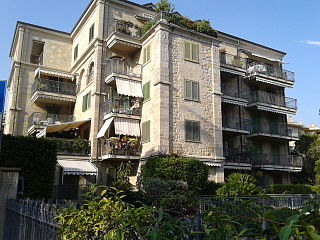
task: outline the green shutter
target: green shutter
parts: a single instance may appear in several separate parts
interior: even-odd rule
[[[193,122],[193,140],[196,141],[200,141],[200,122]]]
[[[78,56],[78,44],[74,49],[74,60],[76,60]]]
[[[82,112],[85,112],[86,108],[85,110],[86,102],[86,96],[87,95],[83,96],[82,107]]]
[[[189,121],[186,121],[185,124],[185,135],[186,133],[185,138],[187,140],[193,140],[193,122]]]
[[[143,91],[144,101],[146,101],[150,99],[150,81],[146,83],[143,85]]]
[[[147,122],[142,123],[142,134],[141,138],[143,143],[150,142],[150,121],[145,121]]]
[[[192,100],[197,101],[199,101],[199,83],[197,82],[192,82]]]
[[[94,37],[94,24],[90,27],[89,32],[89,43]]]
[[[191,45],[190,43],[185,41],[184,46],[184,58],[190,60],[191,58]]]
[[[87,95],[87,102],[88,100],[86,109],[87,109],[91,107],[91,93],[90,91]]]
[[[185,99],[190,100],[192,100],[192,81],[189,80],[185,80]]]
[[[199,45],[197,44],[192,44],[192,60],[196,62],[199,62]]]

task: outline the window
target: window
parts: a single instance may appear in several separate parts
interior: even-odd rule
[[[185,41],[184,46],[184,56],[185,60],[193,61],[194,62],[199,62],[199,46],[200,45]]]
[[[89,42],[91,42],[91,41],[94,37],[94,25],[96,24],[92,24],[92,25],[89,30]]]
[[[192,121],[186,120],[185,123],[185,137],[186,141],[200,141],[200,122],[198,121]]]
[[[89,67],[87,75],[87,80],[86,85],[87,85],[91,82],[92,82],[94,75],[94,62],[92,62]]]
[[[76,45],[76,47],[74,49],[74,59],[75,61],[78,57],[78,45]]]
[[[146,101],[150,100],[150,81],[148,82],[143,85],[143,91],[144,101]]]
[[[148,46],[144,48],[143,53],[143,62],[144,64],[149,62],[151,60],[150,57],[150,45],[148,45]]]
[[[91,92],[90,92],[84,96],[83,95],[82,110],[84,112],[90,108],[91,104]]]
[[[185,80],[185,99],[188,100],[195,101],[199,101],[199,83],[195,81],[187,80]]]
[[[142,123],[142,134],[141,141],[144,143],[150,142],[150,121],[145,121],[147,122]]]
[[[43,65],[43,58],[44,44],[46,43],[34,40],[32,45],[32,49],[30,59],[30,63],[36,64],[39,65]]]

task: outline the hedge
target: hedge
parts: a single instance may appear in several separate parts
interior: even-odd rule
[[[77,154],[89,154],[91,149],[90,148],[90,143],[88,140],[84,139],[76,138],[77,139],[58,138],[46,138],[49,140],[55,143],[57,147],[57,151],[58,153]]]
[[[270,194],[320,194],[320,185],[314,186],[310,185],[298,184],[273,184],[275,185],[270,185],[267,191]]]
[[[194,190],[201,190],[201,188],[207,184],[208,176],[208,168],[205,164],[194,158],[190,158],[174,156],[153,156],[148,159],[142,169],[142,181],[149,179],[156,178],[167,180],[181,180],[187,182],[190,188]]]
[[[56,149],[56,144],[53,142],[44,138],[22,137],[23,136],[16,137],[9,135],[3,135],[2,144],[0,166],[4,167],[21,168],[20,175],[24,177],[25,186],[24,193],[24,197],[27,197],[35,199],[50,198],[52,193],[52,188],[54,181],[54,176],[57,156]]]

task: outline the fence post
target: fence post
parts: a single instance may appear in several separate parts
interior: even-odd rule
[[[202,232],[201,222],[201,218],[200,205],[197,209],[195,219],[195,230],[197,233],[195,235],[195,240],[202,240],[203,238],[203,234],[199,232]]]

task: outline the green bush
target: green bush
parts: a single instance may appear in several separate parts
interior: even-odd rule
[[[232,173],[227,177],[226,181],[223,185],[222,187],[217,190],[217,195],[223,197],[236,197],[254,195],[259,194],[260,190],[255,184],[255,180],[253,176],[246,174]]]
[[[275,185],[270,185],[268,189],[267,190],[268,193],[273,194],[315,194],[320,190],[319,186],[315,186],[300,184],[273,184]]]
[[[89,154],[90,152],[90,143],[88,140],[84,139],[76,138],[77,139],[58,138],[46,138],[49,140],[55,143],[57,147],[57,152],[61,153],[65,153],[84,154]]]
[[[2,140],[1,159],[0,166],[4,167],[21,168],[20,175],[24,177],[25,184],[24,197],[29,197],[35,199],[40,199],[44,198],[47,199],[51,197],[56,163],[56,144],[53,142],[44,138],[21,137],[23,136],[16,137],[9,135],[5,135]]]
[[[202,187],[201,192],[200,194],[203,195],[216,195],[216,191],[221,187],[222,187],[222,183],[218,183],[211,181],[209,181]]]
[[[181,157],[173,156],[162,156],[164,157],[153,156],[148,159],[145,164],[142,168],[142,173],[141,175],[142,183],[149,179],[158,178],[166,180],[180,180],[186,182],[191,190],[199,192],[207,182],[208,176],[208,166],[198,160],[194,158]]]

